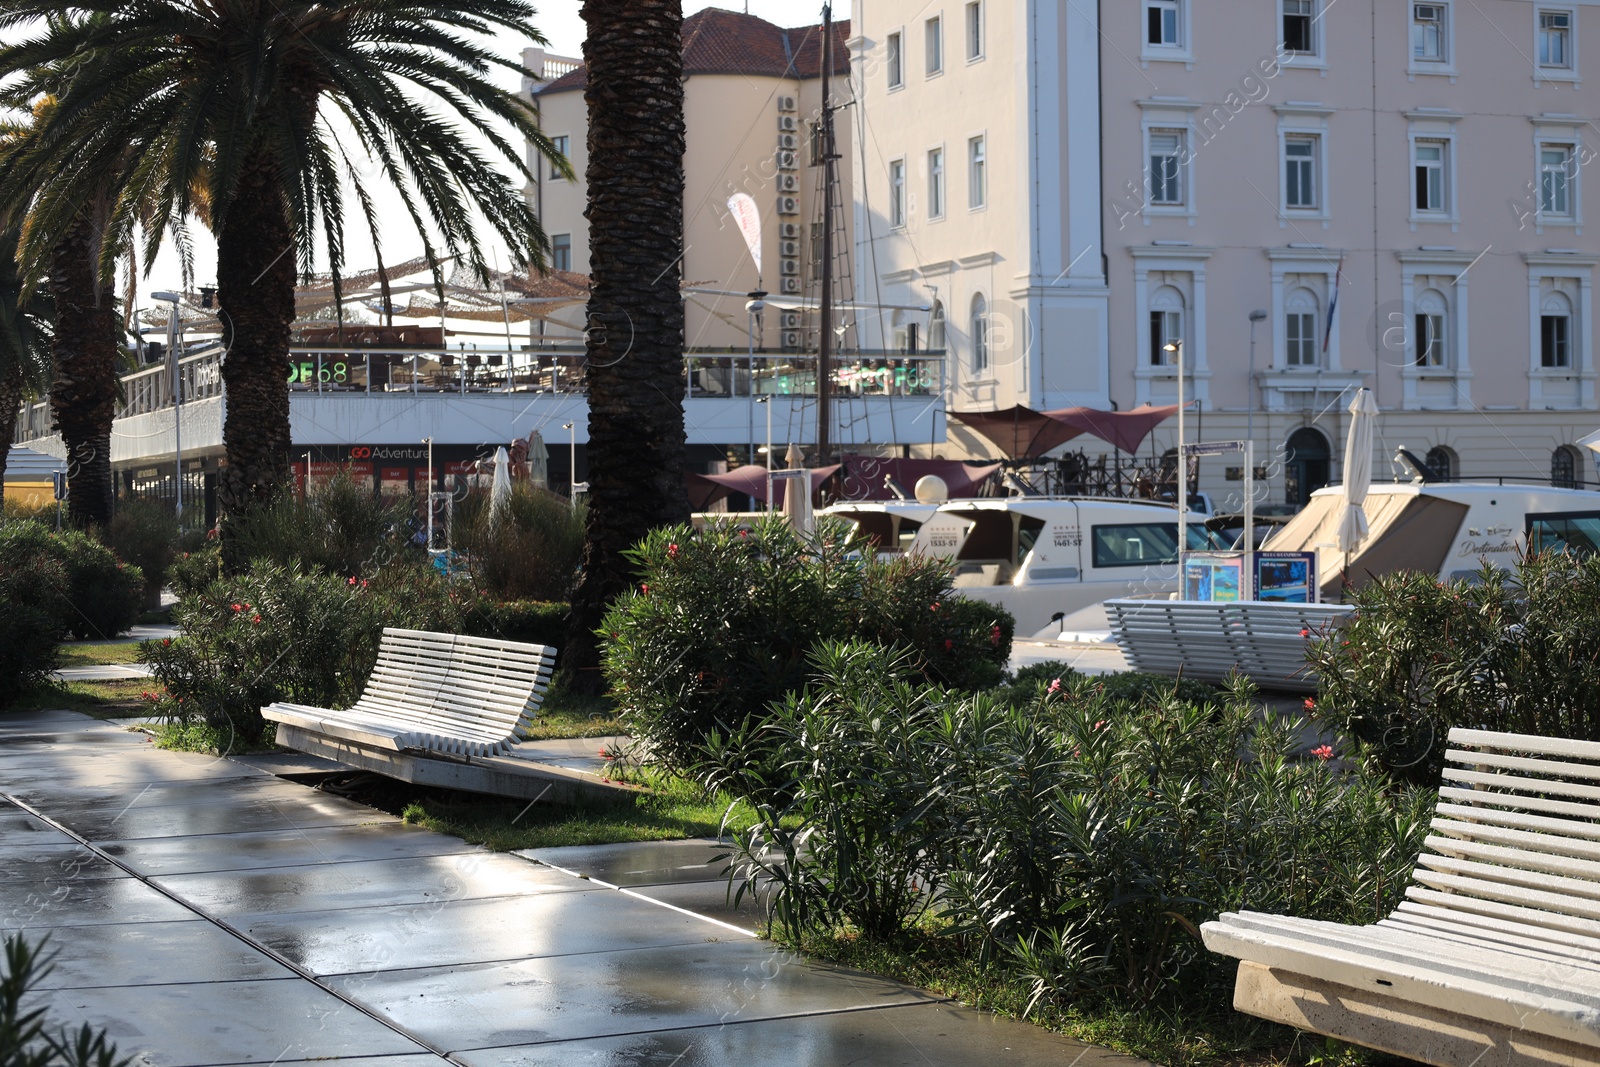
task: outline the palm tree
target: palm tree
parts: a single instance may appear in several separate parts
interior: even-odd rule
[[[48,386],[51,363],[51,309],[48,295],[27,293],[16,265],[17,231],[14,227],[0,232],[0,499],[4,492],[4,476],[20,406],[29,395],[42,393]]]
[[[586,691],[600,688],[596,631],[608,602],[628,587],[633,569],[623,554],[655,526],[688,521],[683,370],[684,317],[680,291],[684,136],[680,0],[585,0],[588,129],[587,214],[590,226],[591,278],[587,339],[589,500],[584,572],[573,601],[564,656],[569,680]]]
[[[269,501],[290,478],[288,355],[296,274],[309,274],[320,251],[337,279],[343,266],[348,186],[376,246],[379,224],[362,162],[373,160],[379,176],[398,191],[442,291],[442,247],[487,278],[489,267],[473,213],[479,213],[506,241],[517,264],[543,264],[545,237],[513,179],[493,163],[501,155],[525,181],[532,179],[517,142],[528,141],[557,166],[566,165],[537,127],[533,105],[490,80],[495,67],[525,73],[480,42],[497,31],[544,41],[531,25],[534,9],[523,0],[145,0],[11,0],[0,14],[0,33],[23,38],[0,50],[0,70],[26,72],[0,92],[0,105],[19,106],[42,92],[55,91],[58,104],[9,166],[0,166],[0,209],[21,190],[37,190],[20,255],[35,276],[44,269],[42,253],[63,239],[102,175],[115,175],[116,193],[99,264],[103,277],[115,266],[111,251],[143,222],[146,263],[170,234],[185,248],[184,224],[196,206],[190,190],[203,185],[218,246],[218,299],[227,350],[223,371],[228,398],[223,431],[227,462],[217,490],[224,514],[236,514]],[[461,126],[485,138],[493,151],[487,154],[462,140]],[[224,556],[235,569],[246,562],[232,558],[225,524]]]

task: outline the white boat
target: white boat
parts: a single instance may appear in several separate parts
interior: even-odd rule
[[[1475,581],[1484,563],[1504,571],[1513,570],[1518,554],[1530,546],[1536,550],[1564,549],[1590,555],[1600,549],[1600,492],[1535,485],[1418,481],[1372,484],[1364,503],[1369,532],[1347,559],[1337,546],[1337,532],[1344,498],[1342,487],[1334,486],[1315,491],[1306,507],[1261,546],[1264,551],[1316,552],[1322,599],[1337,600],[1345,577],[1358,589],[1378,575],[1409,569],[1444,579]]]
[[[1170,503],[1100,498],[1017,497],[952,500],[933,508],[911,501],[841,504],[826,511],[851,519],[884,550],[890,545],[883,535],[893,528],[896,549],[949,559],[954,563],[953,586],[964,596],[1002,605],[1015,616],[1018,636],[1035,635],[1057,621],[1110,598],[1147,595],[1166,596],[1178,590],[1176,508]],[[1219,550],[1227,547],[1197,522],[1188,527],[1189,550]],[[914,522],[917,528],[907,536],[907,525]]]

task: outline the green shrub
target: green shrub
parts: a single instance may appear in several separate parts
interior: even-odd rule
[[[65,568],[40,547],[33,552],[15,551],[0,554],[0,702],[9,702],[25,690],[45,680],[57,666],[60,639],[64,631],[62,622],[68,611],[66,591],[68,587]]]
[[[50,1030],[41,992],[52,969],[53,953],[47,954],[29,944],[21,935],[10,935],[4,941],[4,971],[0,975],[0,1063],[8,1067],[128,1067],[133,1057],[118,1056],[115,1044],[109,1042],[103,1030],[95,1030],[85,1022],[76,1032],[64,1026]]]
[[[1353,595],[1358,609],[1349,624],[1314,636],[1308,656],[1319,678],[1317,715],[1335,729],[1369,742],[1374,757],[1391,775],[1420,784],[1438,783],[1449,729],[1455,726],[1600,741],[1600,557],[1581,559],[1562,553],[1546,553],[1521,560],[1513,573],[1485,569],[1476,584],[1447,583],[1416,573],[1385,574]]]
[[[142,643],[141,656],[154,670],[154,712],[182,725],[200,723],[249,745],[260,739],[265,724],[258,711],[277,700],[338,709],[354,702],[374,664],[383,627],[458,631],[460,609],[443,581],[427,566],[391,564],[369,581],[260,560],[243,576],[222,579],[180,600],[174,615],[182,636]]]
[[[1393,793],[1383,778],[1313,754],[1296,756],[1297,725],[1260,712],[1246,683],[1204,702],[1111,695],[1093,679],[1071,677],[1027,708],[1000,703],[991,693],[961,697],[907,678],[872,645],[824,645],[812,685],[773,708],[767,722],[712,744],[716,768],[707,779],[755,802],[761,820],[735,853],[748,885],[773,893],[774,914],[792,937],[849,925],[876,940],[891,941],[932,905],[963,952],[996,961],[1033,985],[1035,1002],[1113,1001],[1225,1009],[1232,987],[1232,961],[1205,952],[1197,928],[1223,911],[1245,908],[1345,922],[1374,922],[1398,902],[1426,830],[1433,795],[1422,790]],[[779,751],[789,776],[786,800],[772,801],[741,755],[752,744]],[[1341,742],[1340,758],[1360,755]]]
[[[28,521],[0,523],[0,560],[36,560],[44,556],[58,562],[65,577],[64,606],[56,633],[69,632],[79,639],[106,639],[126,631],[137,621],[142,609],[144,580],[142,572],[119,561],[113,552],[90,536],[77,531],[55,532],[40,522]]]
[[[473,635],[545,645],[559,649],[564,642],[566,620],[570,609],[567,603],[522,600],[502,602],[479,598],[474,601],[464,620],[465,632]]]
[[[222,559],[219,545],[215,539],[207,539],[192,549],[179,552],[168,568],[168,583],[177,597],[181,600],[206,588],[222,577]]]
[[[1160,675],[1133,671],[1094,676],[1082,675],[1066,661],[1044,661],[1022,666],[1008,682],[992,690],[996,700],[1006,704],[1030,706],[1038,702],[1053,682],[1078,688],[1085,685],[1112,700],[1146,702],[1170,696],[1193,703],[1213,699],[1218,695],[1216,688],[1206,683]]]
[[[124,561],[138,566],[144,574],[144,609],[151,610],[159,607],[161,590],[166,583],[167,573],[179,551],[180,529],[170,505],[157,500],[131,499],[120,503],[112,520],[104,531],[103,540]]]
[[[879,646],[885,665],[896,658],[891,647],[909,652],[908,667],[921,677],[948,685],[979,689],[999,682],[1010,651],[1012,616],[997,606],[965,601],[951,593],[947,563],[915,554],[884,562],[849,539],[849,524],[823,519],[814,534],[803,538],[781,519],[762,519],[749,530],[718,523],[698,533],[685,526],[655,531],[630,555],[644,577],[639,589],[614,601],[602,624],[603,662],[624,722],[662,762],[691,773],[700,761],[703,742],[714,732],[727,733],[803,684],[810,670],[806,658],[825,641],[859,638]]]
[[[269,504],[227,519],[231,558],[249,561],[266,560],[286,566],[297,563],[347,577],[370,577],[395,560],[423,558],[423,549],[412,544],[414,509],[410,498],[380,498],[342,473],[306,494],[281,493]]]
[[[585,506],[572,507],[565,497],[521,482],[514,484],[502,514],[495,516],[491,511],[489,493],[472,493],[457,504],[453,521],[452,542],[466,554],[472,579],[479,591],[498,600],[564,601],[575,587],[584,550]]]

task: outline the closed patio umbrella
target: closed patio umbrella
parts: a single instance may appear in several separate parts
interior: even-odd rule
[[[1352,418],[1347,433],[1343,481],[1343,502],[1337,533],[1338,547],[1347,558],[1367,535],[1368,523],[1364,505],[1371,484],[1374,425],[1378,409],[1369,389],[1361,388],[1348,408]]]
[[[498,521],[503,517],[511,497],[510,459],[506,448],[500,447],[495,451],[493,475],[490,498],[490,513],[492,520]]]

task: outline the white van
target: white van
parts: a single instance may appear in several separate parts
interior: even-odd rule
[[[1446,580],[1474,580],[1485,562],[1498,569],[1511,571],[1519,553],[1531,545],[1536,550],[1565,549],[1587,555],[1600,550],[1600,492],[1533,485],[1410,482],[1372,484],[1364,504],[1369,532],[1348,558],[1338,550],[1337,535],[1344,499],[1341,485],[1316,490],[1306,507],[1261,546],[1266,551],[1313,551],[1317,554],[1319,583],[1324,600],[1337,600],[1346,575],[1353,589],[1362,587],[1378,575],[1402,570],[1419,571]]]
[[[906,549],[952,560],[955,565],[954,585],[962,595],[999,604],[1016,616],[1016,633],[1024,637],[1045,629],[1055,617],[1066,616],[1110,598],[1146,595],[1167,595],[1178,590],[1176,508],[1160,502],[1095,498],[1015,498],[952,501],[943,505],[919,527]],[[1227,547],[1197,521],[1187,527],[1188,550],[1213,551]]]

